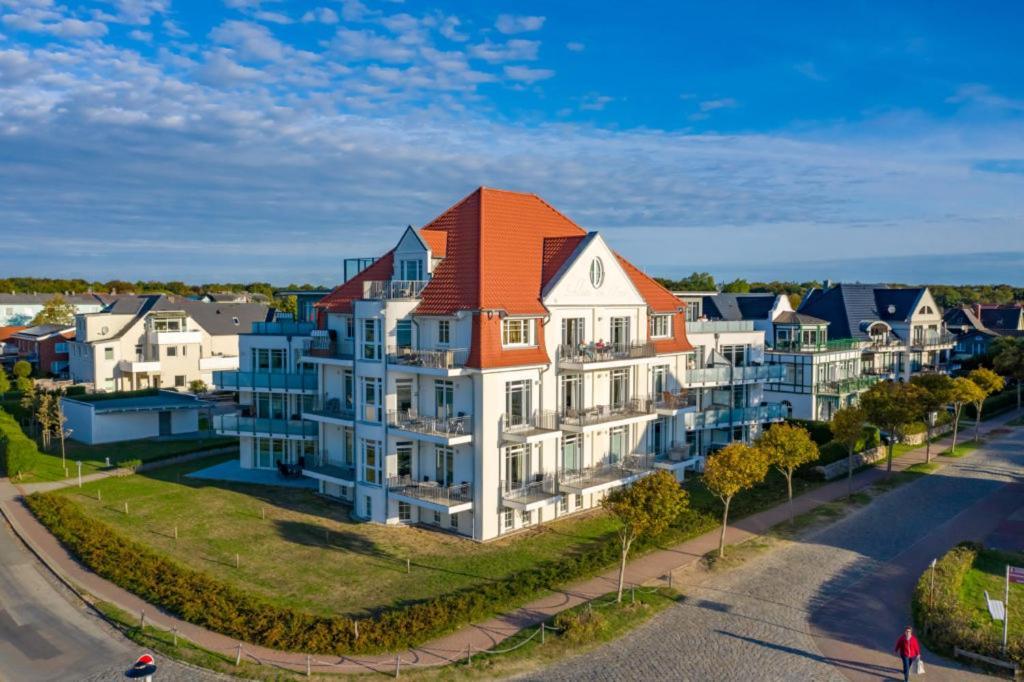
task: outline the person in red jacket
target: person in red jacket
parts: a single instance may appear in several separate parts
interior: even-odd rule
[[[918,640],[913,635],[912,628],[909,626],[905,628],[904,632],[896,642],[894,650],[901,658],[903,667],[904,682],[909,682],[909,676],[911,667],[916,659],[920,657],[920,648]]]

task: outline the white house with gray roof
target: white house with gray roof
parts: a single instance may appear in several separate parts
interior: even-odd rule
[[[148,295],[120,298],[100,312],[76,315],[76,340],[69,344],[70,375],[75,382],[90,384],[102,391],[166,388],[185,389],[195,379],[211,386],[214,371],[239,369],[238,335],[250,330],[254,322],[268,321],[273,310],[262,304],[244,303],[207,303],[169,295]]]

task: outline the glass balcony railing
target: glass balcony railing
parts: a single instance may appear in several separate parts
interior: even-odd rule
[[[352,360],[354,356],[354,344],[352,339],[333,340],[325,336],[318,336],[312,338],[309,346],[306,352],[309,356],[316,357],[330,358],[348,360]]]
[[[817,393],[828,395],[840,395],[853,393],[868,388],[872,385],[882,380],[882,376],[872,375],[870,376],[864,376],[854,377],[821,383],[817,385]]]
[[[389,364],[437,369],[454,369],[464,366],[468,358],[469,349],[453,349],[449,348],[437,349],[421,349],[388,347],[387,360]]]
[[[213,371],[213,384],[223,390],[267,390],[300,391],[317,391],[317,375],[310,373],[275,373],[267,371]]]
[[[686,332],[692,333],[754,332],[754,322],[751,320],[729,321],[719,320],[697,320],[697,321],[686,321]]]
[[[235,414],[214,416],[214,431],[224,435],[253,436],[271,436],[301,438],[316,438],[318,431],[318,424],[298,419],[282,419],[248,417]]]
[[[731,383],[760,383],[779,382],[784,376],[786,368],[782,365],[770,365],[727,366],[728,365],[686,370],[684,382],[689,385],[727,385]]]
[[[953,334],[936,332],[927,334],[915,335],[912,339],[910,346],[916,349],[951,346],[956,343],[956,338]]]
[[[655,396],[655,405],[658,410],[675,410],[688,408],[698,406],[697,394],[685,389],[676,391],[664,391],[659,395]]]
[[[691,430],[701,429],[725,428],[740,425],[782,420],[785,416],[784,406],[780,404],[773,404],[736,408],[712,408],[698,412],[684,415],[686,427]]]
[[[845,350],[850,350],[859,349],[865,346],[869,342],[851,338],[841,338],[839,339],[832,339],[822,343],[804,343],[799,340],[777,340],[769,351],[782,352],[818,353]]]
[[[318,416],[351,421],[355,419],[355,410],[351,400],[345,400],[344,398],[328,395],[320,395],[311,405],[304,409],[304,414],[310,414]]]
[[[291,320],[282,320],[284,321],[262,322],[254,322],[250,333],[254,335],[308,336],[309,336],[316,327],[315,323],[311,322]]]
[[[585,364],[654,357],[656,354],[653,342],[636,343],[606,344],[600,342],[592,343],[572,345],[560,345],[557,350],[557,358],[561,364]]]
[[[559,495],[558,482],[557,477],[553,475],[538,475],[535,479],[529,482],[501,481],[499,490],[503,502],[510,506],[528,505],[534,503],[543,502]]]

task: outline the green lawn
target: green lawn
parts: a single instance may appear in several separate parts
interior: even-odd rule
[[[195,451],[237,445],[237,437],[212,436],[207,438],[196,439],[159,441],[150,439],[128,441],[99,445],[88,445],[71,440],[65,441],[65,457],[67,476],[61,458],[59,442],[55,442],[47,453],[41,450],[33,465],[32,473],[24,476],[20,482],[29,483],[60,480],[77,475],[77,459],[83,462],[82,471],[84,475],[104,469],[107,456],[113,465],[124,460],[155,461]]]
[[[965,442],[961,442],[956,445],[955,449],[951,450],[945,450],[940,453],[942,456],[959,458],[964,456],[976,449],[982,444],[972,440]]]
[[[1005,591],[1005,571],[1007,563],[1024,568],[1024,553],[1006,553],[986,548],[979,553],[972,567],[961,584],[960,599],[971,615],[971,621],[975,627],[990,629],[1001,637],[1002,629],[1002,622],[993,622],[988,612],[984,597],[986,589],[992,599],[1004,600]],[[1024,585],[1010,583],[1010,606],[1009,635],[1011,639],[1024,637]]]

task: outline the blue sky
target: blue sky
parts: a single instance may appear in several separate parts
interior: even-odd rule
[[[1021,3],[686,3],[319,1],[314,2],[130,0],[100,2],[0,0],[0,275],[334,283],[343,257],[377,254],[394,243],[405,224],[421,225],[480,184],[538,193],[585,227],[604,231],[614,246],[652,274],[675,276],[699,269],[730,277],[1024,283],[1024,49],[1017,33],[1024,17]]]

